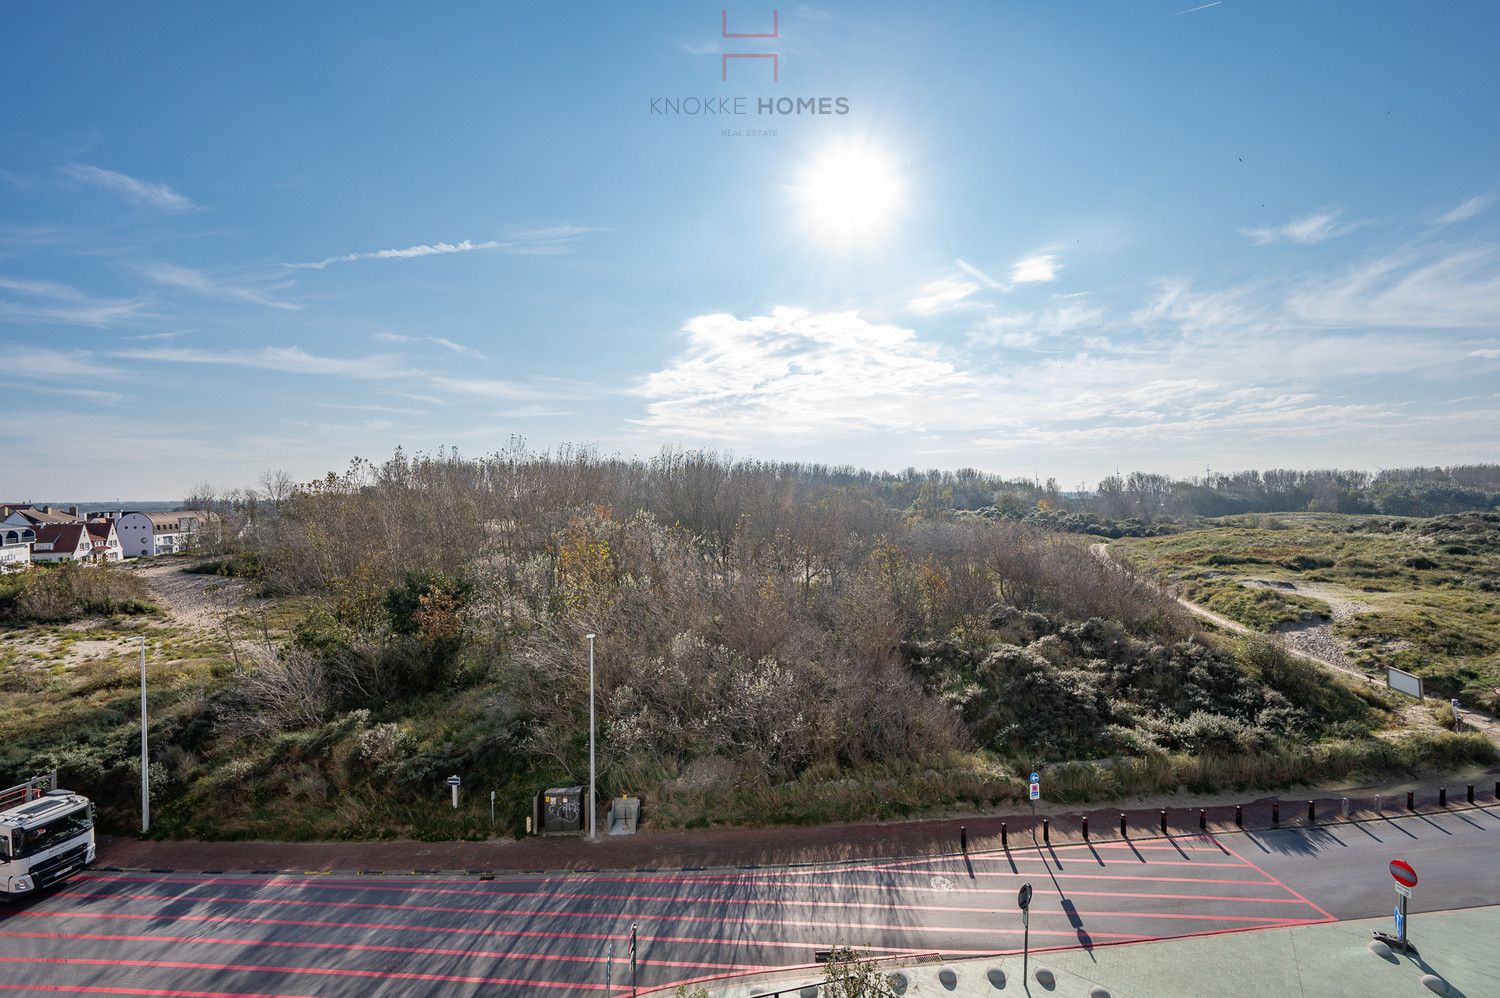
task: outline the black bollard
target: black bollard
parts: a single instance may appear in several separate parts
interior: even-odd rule
[[[1043,842],[1050,844],[1050,819],[1045,817],[1043,819]]]
[[[1127,818],[1125,813],[1120,813],[1120,834],[1122,838],[1128,838]]]
[[[1280,820],[1279,807],[1279,802],[1273,802],[1272,809],[1272,819],[1273,825],[1279,825]]]
[[[1081,820],[1082,834],[1084,841],[1089,841],[1089,820],[1087,816],[1083,816]]]
[[[961,852],[967,853],[967,839],[966,826],[960,825],[960,840]]]
[[[1002,848],[1008,849],[1008,832],[1006,823],[1002,821],[1001,828],[1001,840]]]
[[[1471,805],[1475,803],[1475,788],[1473,784],[1467,785],[1466,792],[1466,802]]]
[[[1447,807],[1446,792],[1446,788],[1439,788],[1439,807]]]
[[[1167,810],[1162,808],[1160,816],[1160,829],[1163,834],[1167,833]]]
[[[1311,824],[1316,822],[1315,806],[1313,801],[1309,800],[1307,803],[1308,822]]]
[[[1500,800],[1500,781],[1496,781],[1494,789],[1494,796],[1498,802]]]
[[[1237,827],[1243,827],[1243,813],[1241,805],[1236,805],[1235,812],[1235,822]]]
[[[1414,791],[1408,791],[1407,796],[1407,806],[1408,810],[1415,810]]]
[[[1199,827],[1201,831],[1206,831],[1206,809],[1200,809],[1199,818]]]

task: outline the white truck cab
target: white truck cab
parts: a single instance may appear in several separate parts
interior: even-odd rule
[[[57,883],[92,863],[95,858],[93,806],[85,796],[54,788],[35,798],[0,811],[0,899],[15,898]]]

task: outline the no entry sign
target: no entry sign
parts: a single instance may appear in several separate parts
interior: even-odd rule
[[[1418,882],[1418,877],[1412,866],[1404,861],[1398,859],[1391,861],[1389,869],[1392,877],[1399,884],[1408,888],[1414,887]]]

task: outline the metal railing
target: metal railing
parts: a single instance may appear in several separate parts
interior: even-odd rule
[[[53,770],[49,773],[32,777],[24,782],[8,788],[0,789],[0,812],[42,797],[49,791],[58,789],[57,771]]]

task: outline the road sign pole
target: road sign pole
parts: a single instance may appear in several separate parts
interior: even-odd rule
[[[629,951],[631,972],[631,992],[632,998],[636,998],[637,990],[637,924],[632,922]]]
[[[1023,926],[1023,984],[1027,977],[1029,966],[1029,907],[1033,894],[1033,887],[1028,881],[1018,890],[1017,903],[1022,912]]]
[[[1407,948],[1408,942],[1408,897],[1403,893],[1400,904],[1401,910],[1401,920],[1400,939],[1403,949]]]

